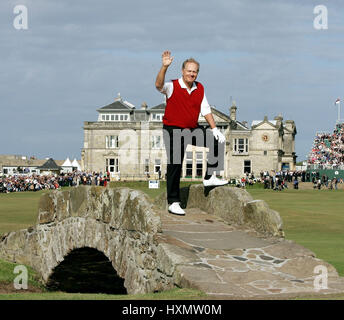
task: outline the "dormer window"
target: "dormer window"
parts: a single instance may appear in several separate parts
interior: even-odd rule
[[[151,116],[151,120],[154,121],[162,121],[163,117],[163,114],[152,113]]]
[[[101,120],[104,121],[129,121],[129,114],[102,114],[101,116]]]

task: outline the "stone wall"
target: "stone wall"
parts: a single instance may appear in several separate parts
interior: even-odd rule
[[[182,207],[187,208],[199,208],[206,212],[220,217],[229,224],[244,226],[251,228],[265,236],[284,237],[284,233],[282,229],[283,223],[279,213],[269,208],[266,202],[262,200],[253,200],[252,196],[245,190],[235,187],[227,186],[211,188],[205,188],[200,184],[198,185],[191,185],[190,187],[181,189],[181,193]],[[167,209],[166,192],[156,199],[157,206],[162,208]]]

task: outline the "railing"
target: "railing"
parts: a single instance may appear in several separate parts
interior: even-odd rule
[[[307,166],[307,170],[340,170],[344,170],[344,164],[335,165],[325,164],[308,164]]]

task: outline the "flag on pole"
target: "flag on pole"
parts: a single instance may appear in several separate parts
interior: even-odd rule
[[[336,105],[340,104],[340,99],[338,97],[335,102],[335,106]]]

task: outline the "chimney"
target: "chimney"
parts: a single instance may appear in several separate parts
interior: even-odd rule
[[[141,109],[144,110],[148,109],[147,108],[147,106],[146,102],[143,102],[141,105]]]
[[[233,101],[232,106],[230,108],[230,119],[234,121],[236,121],[236,112],[237,108],[235,102],[236,101]]]
[[[274,118],[274,120],[281,121],[282,123],[283,119],[283,118],[281,114],[280,114]]]

